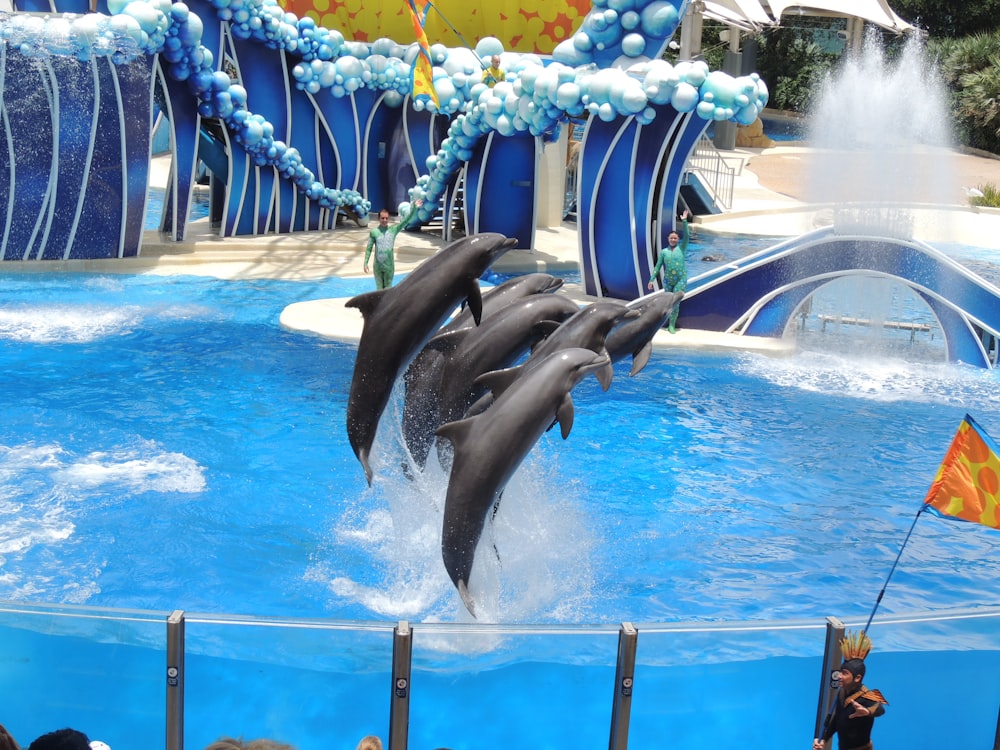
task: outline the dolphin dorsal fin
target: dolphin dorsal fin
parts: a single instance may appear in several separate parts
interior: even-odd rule
[[[429,340],[425,346],[425,349],[447,353],[452,352],[461,344],[465,337],[471,333],[472,329],[458,329],[450,331],[443,331],[437,334]]]
[[[474,384],[487,389],[492,392],[494,400],[500,396],[516,379],[522,370],[522,366],[518,366],[499,370],[491,371],[480,375],[474,380]]]
[[[452,446],[456,448],[463,438],[472,428],[477,418],[473,416],[450,422],[441,425],[436,429],[435,433],[439,438],[443,438],[451,442]]]
[[[351,298],[345,303],[345,307],[351,307],[359,309],[365,320],[377,309],[388,289],[384,289],[363,293]]]

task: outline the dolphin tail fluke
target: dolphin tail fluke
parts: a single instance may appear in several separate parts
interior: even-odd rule
[[[358,457],[363,467],[369,488],[372,484],[373,474],[369,461],[369,451],[363,447],[358,453]]]
[[[467,609],[474,618],[476,617],[475,611],[474,602],[469,592],[465,581],[460,579],[458,582],[457,587],[461,597]]]

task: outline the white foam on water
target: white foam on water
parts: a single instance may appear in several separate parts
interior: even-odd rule
[[[56,443],[0,446],[0,598],[23,600],[42,598],[49,601],[83,603],[100,591],[99,579],[106,562],[106,552],[96,547],[87,554],[61,554],[59,549],[68,545],[89,544],[78,533],[80,519],[111,496],[115,502],[126,502],[129,497],[148,492],[191,494],[200,493],[205,486],[204,469],[183,454],[164,451],[153,441],[139,441],[107,451],[78,455]]]
[[[362,494],[331,531],[331,544],[342,558],[345,545],[368,562],[362,568],[372,573],[371,580],[362,581],[317,563],[308,574],[312,580],[326,580],[333,595],[351,600],[380,617],[461,622],[536,622],[540,620],[580,621],[589,617],[594,587],[590,558],[597,541],[587,524],[580,499],[560,474],[556,455],[562,442],[557,430],[544,435],[506,486],[495,516],[487,518],[478,546],[469,588],[476,606],[476,618],[469,614],[445,570],[441,552],[441,529],[448,477],[438,462],[436,449],[432,447],[425,471],[408,480],[400,467],[408,457],[399,428],[399,409],[395,399],[385,415],[371,455],[375,476],[372,489]]]
[[[114,307],[57,305],[0,307],[0,338],[23,342],[38,343],[58,343],[79,344],[127,334],[142,322],[143,314],[142,308],[131,306]]]
[[[835,395],[852,399],[888,402],[907,401],[945,405],[951,402],[958,406],[967,402],[970,391],[977,395],[977,400],[996,404],[1000,399],[996,391],[994,375],[988,370],[943,363],[937,364],[919,363],[887,358],[875,352],[868,357],[863,350],[855,354],[809,351],[784,359],[747,355],[739,358],[737,368],[747,374],[768,381],[783,389]]]

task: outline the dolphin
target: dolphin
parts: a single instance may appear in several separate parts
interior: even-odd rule
[[[423,469],[433,440],[433,432],[438,425],[438,391],[441,371],[448,355],[438,347],[428,345],[423,348],[410,364],[404,373],[405,391],[402,419],[402,433],[410,456],[417,467]],[[530,295],[556,292],[563,285],[563,280],[550,274],[537,272],[513,277],[496,286],[483,291],[482,316],[485,321],[514,300]],[[441,329],[440,333],[475,327],[470,308],[465,306]]]
[[[516,300],[490,318],[485,318],[479,327],[435,337],[427,346],[433,345],[439,339],[448,339],[452,347],[451,354],[444,358],[437,395],[439,407],[432,424],[427,425],[429,440],[433,438],[434,431],[439,425],[461,418],[472,403],[485,394],[486,387],[476,383],[476,378],[484,373],[509,367],[526,353],[535,344],[558,329],[559,325],[579,311],[579,305],[563,295],[537,294]],[[446,467],[444,458],[440,453],[441,444],[439,442],[439,456]]]
[[[470,613],[475,616],[474,605],[468,587],[477,545],[490,510],[496,506],[506,485],[542,434],[558,420],[563,439],[567,438],[573,425],[574,411],[571,390],[588,374],[610,366],[610,357],[582,348],[567,348],[549,355],[530,371],[519,375],[510,369],[486,373],[477,380],[493,392],[496,402],[484,413],[442,425],[437,431],[438,436],[453,443],[454,456],[447,489],[442,529],[442,555],[445,567]]]
[[[349,300],[345,306],[358,308],[363,315],[364,323],[358,347],[347,408],[347,431],[351,446],[362,465],[369,485],[373,479],[369,456],[379,422],[389,399],[396,380],[427,341],[462,301],[466,302],[474,321],[478,326],[482,311],[482,297],[478,279],[494,261],[516,245],[518,240],[494,233],[481,233],[455,241],[421,263],[396,286],[359,295]]]
[[[633,362],[630,376],[634,376],[642,370],[648,362],[652,349],[651,339],[665,324],[674,306],[678,304],[683,296],[684,292],[666,292],[661,290],[629,302],[628,307],[639,312],[639,316],[622,322],[613,328],[606,338],[606,347],[613,363],[632,355]]]
[[[597,301],[585,307],[561,324],[554,332],[539,343],[532,351],[527,361],[519,368],[521,372],[527,372],[550,354],[561,349],[580,347],[599,354],[607,354],[605,340],[611,329],[623,320],[639,317],[640,313],[635,310],[630,310],[624,303],[615,301]],[[472,404],[467,412],[467,416],[479,414],[490,406],[493,397],[488,392]],[[613,368],[609,358],[605,368],[597,372],[597,377],[605,391],[609,388],[613,374]]]

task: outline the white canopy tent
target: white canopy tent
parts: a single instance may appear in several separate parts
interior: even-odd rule
[[[790,14],[846,17],[872,23],[889,30],[901,33],[914,29],[911,25],[896,14],[885,0],[810,0],[806,3],[782,0],[696,0],[690,5],[689,13],[696,14],[748,31],[757,30],[765,26],[780,24],[783,15]]]

